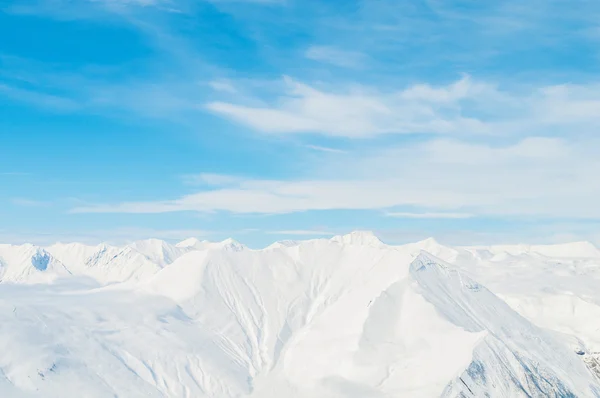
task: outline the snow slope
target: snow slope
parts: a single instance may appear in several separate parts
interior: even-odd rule
[[[600,258],[590,245],[462,247],[446,247],[432,239],[401,246],[387,246],[369,232],[357,232],[328,239],[278,243],[261,250],[251,250],[232,240],[214,243],[189,239],[174,245],[156,240],[139,241],[123,247],[59,244],[48,247],[0,245],[0,350],[0,397],[257,397],[262,398],[299,397],[600,397],[600,382],[585,364],[597,345],[600,294],[598,290]]]
[[[566,346],[549,333],[533,325],[514,311],[505,303],[484,287],[456,270],[427,254],[421,254],[411,265],[411,273],[414,279],[418,281],[422,293],[448,320],[470,332],[484,331],[488,334],[481,344],[477,346],[473,353],[473,361],[466,371],[446,389],[444,396],[464,395],[509,397],[526,396],[553,397],[584,396],[591,393],[595,386],[584,363]]]

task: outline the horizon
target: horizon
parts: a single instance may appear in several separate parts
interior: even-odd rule
[[[183,239],[164,239],[153,237],[139,239],[126,241],[99,241],[95,242],[73,241],[58,241],[41,244],[37,244],[30,242],[10,243],[0,242],[0,245],[9,245],[18,246],[31,245],[37,247],[44,248],[61,245],[79,245],[91,247],[103,245],[117,247],[123,247],[130,246],[141,242],[156,241],[166,243],[174,247],[186,247],[179,245],[191,240],[201,243],[233,243],[242,245],[245,248],[252,250],[261,250],[266,249],[275,244],[285,242],[293,242],[299,244],[315,240],[333,241],[337,238],[349,237],[358,234],[364,234],[375,237],[378,242],[386,246],[398,247],[429,242],[442,246],[450,248],[479,248],[494,247],[499,248],[503,247],[542,246],[565,246],[581,244],[587,244],[592,245],[595,249],[600,249],[598,245],[590,241],[585,240],[553,243],[539,243],[519,242],[515,243],[499,242],[488,244],[472,244],[468,245],[452,244],[441,242],[433,236],[411,241],[393,242],[387,241],[381,238],[375,231],[363,230],[355,230],[344,233],[327,235],[317,237],[309,237],[294,239],[288,239],[274,240],[267,244],[260,246],[248,244],[243,241],[230,237],[218,240],[204,239],[200,237],[191,236]]]

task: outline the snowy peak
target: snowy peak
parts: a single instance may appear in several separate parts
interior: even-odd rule
[[[189,238],[177,243],[175,246],[179,248],[188,249],[200,250],[204,250],[209,243],[210,245],[210,242],[206,240],[202,240],[202,241],[194,237],[190,238]]]
[[[219,248],[220,248],[231,251],[241,251],[247,248],[246,247],[246,246],[231,238],[229,238],[222,241],[217,244]]]
[[[44,249],[70,269],[78,267],[86,263],[90,257],[106,248],[106,244],[102,244],[94,246],[77,243],[58,243],[47,247]]]
[[[440,247],[441,243],[440,245],[435,238],[431,237],[425,239],[415,243],[415,245],[420,247],[424,250]]]
[[[162,240],[156,239],[147,239],[134,242],[129,247],[144,255],[153,262],[163,267],[171,263],[185,252],[180,248],[172,245]]]
[[[201,241],[196,238],[189,238],[180,242],[175,245],[177,248],[189,250],[200,250],[219,249],[223,249],[227,250],[236,251],[244,250],[246,247],[242,244],[238,242],[231,238],[228,238],[220,242],[213,242],[206,240]]]
[[[379,247],[385,245],[375,235],[372,231],[354,231],[350,233],[345,235],[339,235],[332,238],[331,237],[331,241],[346,245],[373,246]]]
[[[13,245],[0,245],[0,264],[2,268],[0,271],[2,273],[1,280],[3,281],[31,283],[32,282],[48,282],[58,277],[70,274],[64,265],[47,251],[40,247],[29,244],[19,246]]]
[[[264,249],[273,249],[288,248],[299,245],[301,242],[294,240],[282,240],[271,244]]]
[[[420,253],[424,251],[444,260],[452,262],[456,260],[460,253],[455,249],[438,243],[434,238],[427,238],[427,239],[414,243],[403,246],[411,249],[414,255],[418,255]]]

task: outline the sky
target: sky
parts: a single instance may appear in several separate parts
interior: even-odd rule
[[[118,243],[152,237],[175,241],[192,236],[213,241],[231,237],[256,248],[278,240],[324,237],[356,230],[371,230],[388,243],[403,243],[433,237],[447,244],[546,243],[587,240],[600,244],[600,3],[595,1],[462,1],[348,0],[0,0],[0,241],[8,243],[72,241]]]

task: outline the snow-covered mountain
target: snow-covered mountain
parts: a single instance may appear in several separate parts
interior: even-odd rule
[[[357,232],[328,239],[280,242],[254,251],[232,240],[209,242],[191,238],[174,245],[153,238],[121,247],[106,245],[58,244],[48,247],[0,245],[0,397],[258,397],[262,398],[423,397],[600,397],[600,363],[595,352],[600,352],[600,252],[590,243],[542,246],[447,247],[432,239],[400,246],[386,245],[370,232]]]
[[[57,259],[44,249],[30,244],[20,245],[22,246],[6,245],[0,245],[0,280],[7,282],[49,282],[59,277],[70,274],[70,271]]]

